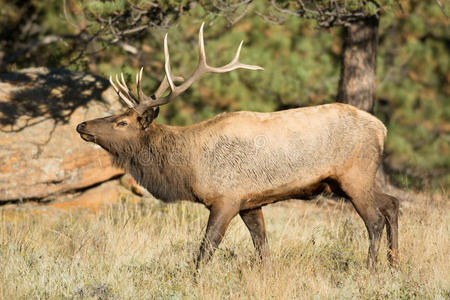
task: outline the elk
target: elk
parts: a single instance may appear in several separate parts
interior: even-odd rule
[[[205,73],[225,73],[236,69],[263,70],[259,66],[243,64],[239,60],[242,41],[231,63],[220,67],[212,67],[207,64],[204,46],[202,25],[199,31],[199,62],[191,76],[185,80],[172,74],[166,33],[164,40],[165,76],[153,96],[146,96],[141,89],[142,68],[136,76],[136,95],[128,88],[122,75],[120,80],[116,75],[116,84],[110,76],[111,85],[129,109],[120,114],[79,123],[76,128],[82,139],[99,145],[111,154],[114,164],[124,169],[154,196],[165,202],[184,200],[202,203],[210,212],[206,230],[196,261],[198,266],[201,261],[207,262],[221,241],[230,222],[238,213],[249,230],[258,255],[262,258],[268,250],[262,207],[275,202],[294,198],[300,199],[314,196],[326,190],[349,199],[364,222],[368,231],[369,243],[367,267],[375,266],[382,233],[386,225],[389,250],[388,259],[391,264],[395,264],[398,246],[398,199],[375,189],[375,175],[380,164],[386,128],[377,118],[352,106],[339,103],[267,113],[243,111],[222,114],[201,123],[180,127],[155,123],[161,105],[168,103],[187,89]],[[183,83],[176,86],[175,81]]]

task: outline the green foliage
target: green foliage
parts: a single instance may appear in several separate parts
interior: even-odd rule
[[[76,41],[64,40],[36,48],[6,67],[7,70],[39,65],[87,70],[105,76],[124,71],[127,81],[132,82],[136,71],[144,65],[144,90],[149,94],[156,88],[163,76],[162,42],[164,34],[168,29],[172,68],[177,75],[189,76],[197,62],[197,32],[202,21],[206,22],[204,31],[208,62],[214,66],[223,64],[232,58],[240,41],[244,40],[241,61],[265,67],[264,71],[239,70],[228,74],[206,76],[172,103],[162,108],[159,121],[177,125],[184,125],[208,119],[221,112],[242,110],[270,111],[294,107],[320,104],[334,101],[340,73],[341,28],[318,29],[315,21],[287,15],[282,25],[272,24],[258,15],[268,11],[267,1],[254,1],[245,17],[231,27],[220,13],[211,13],[205,1],[172,0],[168,1],[155,1],[165,17],[165,24],[175,24],[169,27],[151,27],[145,31],[123,37],[123,41],[137,49],[138,54],[129,54],[118,44],[99,39],[89,45],[79,58]],[[397,181],[408,186],[446,188],[450,185],[450,83],[450,67],[448,19],[434,1],[408,1],[380,0],[381,15],[377,70],[377,94],[376,115],[384,121],[389,130],[386,148],[388,165],[393,172],[402,174]],[[77,29],[68,23],[87,24],[86,30],[91,33],[99,31],[108,37],[111,33],[96,22],[96,18],[107,18],[123,14],[124,22],[118,25],[119,30],[129,25],[133,18],[133,14],[127,14],[131,6],[147,9],[152,5],[148,1],[128,0],[96,1],[66,1],[68,14],[64,14],[63,1],[44,2],[32,1],[19,10],[20,2],[0,0],[0,60],[13,54],[19,47],[50,34],[77,34]],[[40,31],[23,33],[26,17],[24,11],[36,18]],[[365,8],[370,14],[377,8],[369,1]],[[357,1],[346,1],[348,11],[357,6]],[[156,20],[143,18],[140,24],[148,24]],[[186,8],[181,14],[179,7]]]
[[[413,177],[422,179],[421,185],[449,186],[450,180],[449,172],[450,166],[450,126],[449,101],[450,95],[449,82],[450,58],[447,45],[449,37],[445,17],[437,5],[430,5],[425,2],[410,2],[409,14],[397,12],[394,19],[382,18],[380,26],[380,44],[378,58],[377,81],[378,86],[377,93],[378,98],[387,99],[390,103],[390,108],[386,113],[385,120],[389,119],[388,128],[389,132],[386,147],[389,165],[398,171],[406,169],[408,174]],[[441,178],[434,182],[430,182],[437,178]]]
[[[123,11],[126,7],[125,1],[121,0],[116,0],[112,1],[92,1],[87,3],[86,6],[90,9],[93,14],[97,14],[101,15],[106,16],[117,11]]]

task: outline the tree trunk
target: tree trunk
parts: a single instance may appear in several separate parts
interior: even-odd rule
[[[344,103],[350,104],[358,108],[373,113],[375,94],[376,70],[376,58],[378,42],[378,29],[379,21],[376,16],[370,16],[352,24],[344,29],[344,40],[341,61],[341,70],[338,93],[338,101]]]
[[[350,104],[360,109],[373,113],[375,98],[376,74],[376,57],[378,45],[378,33],[379,19],[375,16],[370,16],[352,24],[344,29],[344,37],[341,61],[341,71],[338,92],[338,101],[344,103]],[[392,185],[382,165],[381,165],[377,172],[376,181],[376,186],[381,190],[402,199],[408,199],[415,198],[410,194]]]

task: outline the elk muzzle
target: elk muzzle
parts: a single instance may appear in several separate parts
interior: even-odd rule
[[[82,139],[89,142],[93,142],[95,139],[95,137],[86,131],[86,127],[87,123],[85,122],[81,122],[83,123],[78,124],[76,128],[77,131],[80,135]]]

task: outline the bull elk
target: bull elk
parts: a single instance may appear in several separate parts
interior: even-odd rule
[[[398,246],[398,199],[376,190],[374,182],[376,173],[379,168],[386,128],[378,119],[368,113],[344,104],[332,104],[266,113],[244,111],[221,114],[209,120],[193,125],[181,127],[163,125],[155,122],[161,105],[166,104],[186,90],[205,73],[223,73],[238,69],[263,70],[259,66],[243,64],[239,60],[242,41],[231,63],[220,67],[212,67],[207,64],[204,46],[202,25],[199,32],[199,63],[191,76],[185,80],[172,74],[166,34],[164,41],[165,65],[165,76],[153,96],[146,96],[141,89],[142,69],[136,76],[137,95],[129,90],[122,75],[120,81],[117,75],[115,84],[110,76],[111,84],[128,108],[124,113],[80,123],[77,130],[82,139],[99,145],[111,154],[114,164],[126,170],[143,186],[156,197],[165,202],[184,200],[201,203],[209,209],[210,213],[205,235],[201,243],[197,263],[208,260],[221,241],[232,218],[238,213],[249,230],[258,255],[262,257],[267,249],[266,233],[262,209],[264,205],[287,199],[311,197],[327,189],[338,195],[349,199],[364,222],[368,231],[369,243],[367,264],[370,268],[375,265],[383,229],[386,224],[389,249],[388,256],[390,263],[394,265]],[[164,92],[170,88],[169,94],[163,96]],[[184,83],[176,85],[175,81]]]

